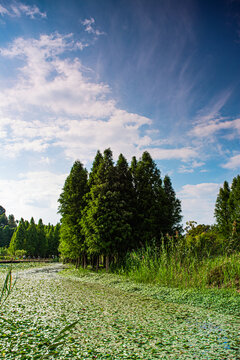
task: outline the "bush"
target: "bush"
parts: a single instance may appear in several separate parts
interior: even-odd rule
[[[25,255],[26,257],[27,251],[25,250],[16,250],[15,252],[15,256],[21,258],[23,258]]]

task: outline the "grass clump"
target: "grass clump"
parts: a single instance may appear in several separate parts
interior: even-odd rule
[[[137,251],[134,251],[127,255],[125,263],[118,272],[127,276],[137,282],[157,284],[164,286],[187,288],[207,288],[211,287],[224,288],[228,288],[236,290],[240,290],[240,253],[224,254],[219,254],[213,255],[207,252],[203,254],[192,249],[183,244],[183,240],[165,245],[164,241],[160,247],[154,246],[148,246]]]

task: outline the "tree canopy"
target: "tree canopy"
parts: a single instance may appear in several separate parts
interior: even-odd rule
[[[65,182],[62,193],[59,198],[59,211],[62,216],[60,235],[60,251],[63,256],[76,261],[86,263],[86,255],[92,259],[103,257],[107,267],[112,260],[124,257],[127,251],[138,248],[153,241],[160,243],[161,236],[167,233],[172,234],[177,230],[181,230],[181,203],[176,197],[169,176],[162,181],[160,172],[155,163],[148,152],[144,152],[138,161],[134,156],[130,168],[124,156],[121,153],[115,165],[110,147],[102,153],[98,151],[94,160],[92,168],[89,174],[79,160],[75,162]]]

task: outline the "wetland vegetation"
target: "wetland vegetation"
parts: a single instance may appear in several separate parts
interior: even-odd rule
[[[18,279],[12,289],[9,275],[1,293],[9,295],[1,306],[0,329],[0,358],[8,359],[126,359],[239,359],[240,301],[240,176],[234,178],[231,187],[225,182],[216,200],[215,213],[216,225],[197,224],[193,221],[188,222],[184,230],[181,224],[181,205],[175,194],[169,176],[163,179],[149,153],[145,152],[139,160],[133,158],[130,167],[122,154],[114,164],[111,149],[106,149],[103,154],[97,153],[90,174],[79,161],[75,162],[65,182],[59,201],[59,212],[62,217],[61,224],[45,226],[40,219],[37,226],[33,219],[29,222],[22,220],[15,224],[13,215],[7,219],[4,208],[0,207],[0,257],[30,257],[59,256],[62,262],[54,264],[32,263],[14,264],[12,268],[13,279]],[[3,285],[8,270],[5,264],[0,264],[0,281]],[[11,225],[12,236],[6,248],[6,236]]]
[[[19,271],[17,281],[11,294],[0,311],[9,322],[1,320],[0,335],[0,351],[3,359],[88,359],[226,359],[238,359],[240,355],[239,350],[239,316],[240,302],[238,294],[221,290],[221,294],[211,290],[205,291],[186,291],[153,285],[138,284],[119,275],[100,272],[93,272],[71,268],[58,272],[62,268],[62,264],[53,264],[40,269],[35,267],[28,270]],[[49,350],[49,344],[53,342],[65,326],[77,322],[66,338],[57,345]],[[5,272],[1,272],[1,279],[5,278]],[[15,278],[16,271],[12,270]]]

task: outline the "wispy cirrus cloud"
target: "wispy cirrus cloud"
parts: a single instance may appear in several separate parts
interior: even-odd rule
[[[8,15],[9,15],[9,11],[4,7],[0,4],[0,14],[1,16]]]
[[[199,138],[209,137],[218,134],[223,130],[224,131],[228,130],[229,132],[229,136],[231,133],[233,137],[235,136],[239,136],[240,132],[240,118],[239,118],[232,120],[214,119],[210,120],[206,123],[196,125],[190,132],[190,134],[195,136]],[[222,136],[226,136],[226,132],[224,132]]]
[[[81,22],[84,27],[86,32],[90,34],[93,34],[97,36],[104,35],[105,33],[100,31],[100,30],[94,28],[95,20],[95,19],[91,17],[92,18],[87,19],[87,18],[82,21]]]
[[[0,4],[0,14],[1,16],[20,17],[24,15],[31,18],[32,19],[34,19],[38,17],[42,18],[46,18],[47,16],[46,12],[41,12],[39,8],[35,5],[27,5],[23,3],[18,2],[14,2],[6,7]]]

